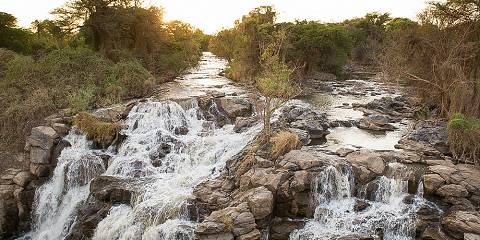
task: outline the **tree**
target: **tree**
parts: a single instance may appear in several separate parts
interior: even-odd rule
[[[276,41],[266,46],[261,55],[261,62],[262,70],[256,82],[258,91],[262,94],[265,99],[263,106],[262,115],[264,126],[263,133],[268,143],[271,135],[271,117],[274,111],[283,105],[287,101],[291,99],[298,94],[300,89],[292,83],[290,76],[295,70],[282,61],[280,57],[280,50],[286,38],[286,31],[281,31],[278,35]]]
[[[17,27],[17,19],[12,15],[4,12],[0,12],[0,48],[6,48],[18,52],[25,53],[27,54],[31,52],[32,38],[31,34],[28,30]]]

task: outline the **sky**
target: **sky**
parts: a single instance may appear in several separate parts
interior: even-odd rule
[[[266,5],[273,5],[279,14],[278,21],[284,21],[301,20],[305,19],[326,22],[336,22],[355,17],[360,17],[369,12],[389,12],[395,17],[407,17],[415,20],[416,15],[426,6],[426,0],[145,0],[147,5],[152,5],[161,6],[166,10],[165,20],[181,20],[189,23],[201,29],[210,34],[217,32],[223,28],[227,28],[233,26],[233,22],[257,6]],[[25,27],[29,27],[30,23],[37,19],[42,19],[51,18],[49,11],[64,4],[67,0],[0,0],[0,12],[6,12],[12,14],[17,17],[20,26]]]

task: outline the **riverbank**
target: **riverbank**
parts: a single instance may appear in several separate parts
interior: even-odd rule
[[[93,111],[92,115],[100,121],[123,126],[121,131],[102,142],[89,141],[71,125],[74,116],[60,113],[47,118],[48,125],[34,128],[28,140],[29,162],[27,169],[12,169],[2,176],[1,193],[3,216],[0,220],[3,237],[7,238],[19,232],[32,239],[117,239],[324,239],[325,234],[338,239],[459,239],[478,235],[478,210],[480,195],[480,170],[474,166],[458,164],[450,156],[444,123],[428,121],[417,122],[412,118],[415,111],[414,101],[402,95],[402,90],[373,80],[326,81],[315,79],[308,81],[312,88],[307,94],[289,102],[275,114],[274,136],[285,136],[284,142],[293,142],[272,153],[272,145],[255,142],[261,126],[256,114],[257,98],[250,92],[220,75],[226,62],[206,53],[197,68],[176,81],[158,86],[157,96]]]

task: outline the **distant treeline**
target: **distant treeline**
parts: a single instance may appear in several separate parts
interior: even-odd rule
[[[209,47],[212,52],[219,56],[226,58],[230,62],[229,76],[238,80],[254,80],[260,71],[260,61],[262,50],[277,38],[279,33],[287,32],[287,36],[280,50],[284,61],[295,66],[300,66],[303,72],[322,71],[340,75],[348,59],[361,62],[365,64],[372,64],[389,28],[393,28],[400,24],[405,24],[413,21],[402,18],[391,19],[389,14],[371,13],[361,18],[357,18],[338,23],[324,23],[313,21],[303,21],[276,23],[277,14],[272,6],[263,6],[255,9],[235,22],[235,27],[223,30],[212,37]]]
[[[0,147],[15,147],[19,149],[23,146],[25,137],[33,126],[40,124],[43,118],[62,109],[67,108],[74,112],[110,105],[126,99],[145,96],[151,93],[157,83],[169,80],[180,74],[186,69],[196,65],[203,50],[208,46],[208,36],[188,24],[178,21],[167,22],[163,20],[163,10],[155,7],[145,8],[140,0],[71,0],[64,6],[52,11],[55,20],[40,20],[33,22],[30,30],[18,27],[14,16],[7,13],[0,13],[0,90]]]
[[[226,73],[230,78],[241,81],[258,81],[262,71],[262,53],[269,44],[278,40],[283,33],[287,33],[278,51],[283,61],[295,69],[298,74],[304,75],[314,71],[327,72],[340,75],[347,62],[371,66],[383,71],[386,80],[398,82],[409,87],[422,101],[424,107],[418,111],[417,117],[422,118],[435,117],[448,119],[452,150],[458,159],[468,162],[479,162],[480,154],[480,1],[447,0],[430,2],[428,7],[419,13],[417,22],[404,18],[392,18],[389,14],[371,13],[361,18],[357,18],[338,23],[324,23],[312,21],[301,21],[282,23],[277,23],[275,9],[270,6],[256,8],[235,22],[234,28],[219,31],[210,41],[210,50],[217,55],[226,58],[229,62],[229,68]]]

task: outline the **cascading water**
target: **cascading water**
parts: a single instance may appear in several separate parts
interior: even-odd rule
[[[68,234],[70,227],[75,220],[75,212],[77,207],[88,197],[90,180],[99,175],[105,171],[105,167],[102,159],[95,155],[91,149],[90,144],[83,135],[76,133],[76,130],[72,130],[70,134],[65,137],[65,140],[69,142],[71,146],[64,149],[58,159],[57,167],[55,169],[51,180],[38,189],[35,196],[34,209],[34,230],[23,238],[28,239],[61,239]]]
[[[374,182],[376,189],[373,194],[373,199],[369,200],[365,199],[365,193],[357,197],[350,195],[354,192],[353,176],[346,166],[339,170],[332,166],[328,167],[319,174],[314,183],[316,208],[315,213],[315,218],[307,223],[303,229],[292,232],[289,239],[296,240],[306,239],[313,240],[337,239],[348,236],[377,236],[382,235],[385,240],[406,240],[415,238],[415,213],[422,206],[428,203],[420,196],[414,196],[413,203],[405,203],[404,200],[407,195],[407,181],[404,177],[407,171],[404,165],[396,163],[389,164],[390,174],[381,177]],[[355,208],[359,201],[366,203],[366,209],[362,211]]]
[[[129,127],[123,132],[127,137],[117,155],[113,157],[111,165],[105,174],[123,177],[142,177],[149,179],[149,183],[141,187],[141,194],[136,197],[132,207],[124,205],[113,207],[109,214],[99,225],[93,239],[190,239],[192,234],[192,223],[187,220],[187,214],[182,207],[192,192],[193,187],[222,168],[226,160],[241,150],[255,135],[259,128],[255,127],[243,133],[239,134],[233,131],[233,125],[227,125],[222,128],[211,127],[213,123],[199,118],[200,113],[195,105],[185,111],[178,103],[169,101],[165,102],[149,102],[140,104],[132,110],[126,122]],[[152,159],[158,157],[160,151],[167,146],[168,152],[157,166],[153,166]],[[184,135],[174,134],[178,128],[188,128],[188,133]]]
[[[260,131],[260,126],[255,126],[242,133],[234,133],[233,125],[217,126],[215,122],[206,120],[196,101],[188,95],[178,94],[183,97],[192,99],[191,106],[182,106],[177,102],[166,100],[158,102],[150,101],[140,103],[131,110],[122,131],[126,138],[117,151],[103,151],[93,150],[85,137],[73,130],[65,139],[72,145],[63,150],[51,180],[37,190],[34,205],[35,218],[33,230],[20,239],[51,240],[64,239],[69,233],[76,220],[76,210],[89,198],[89,186],[92,179],[103,174],[126,180],[132,179],[136,190],[130,205],[124,204],[113,205],[107,217],[98,224],[93,239],[152,239],[179,240],[192,238],[195,224],[189,220],[186,202],[191,197],[193,189],[197,184],[220,171],[227,160],[242,150],[255,136]],[[229,85],[229,80],[218,75],[225,66],[225,62],[206,52],[199,67],[174,84],[166,96],[178,96],[174,89],[179,89],[180,93],[203,93],[219,88],[226,93],[235,92],[239,93],[243,91]],[[107,170],[104,162],[98,155],[107,153],[111,156]],[[218,111],[213,103],[211,111]],[[218,87],[214,83],[223,85]]]

